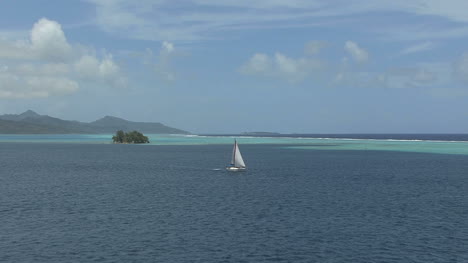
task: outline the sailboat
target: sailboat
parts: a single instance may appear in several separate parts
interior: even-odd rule
[[[246,167],[241,154],[236,140],[235,141],[233,149],[231,163],[230,165],[226,167],[226,170],[231,171],[245,171],[246,169]]]

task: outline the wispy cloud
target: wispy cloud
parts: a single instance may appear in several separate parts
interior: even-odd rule
[[[450,64],[446,63],[423,63],[412,66],[406,67],[392,67],[382,71],[366,71],[349,69],[340,71],[336,75],[335,79],[331,81],[331,85],[336,87],[341,86],[345,86],[365,88],[407,89],[408,88],[420,88],[428,91],[435,88],[445,87],[449,84],[453,82],[452,74]]]
[[[123,36],[139,39],[162,41],[197,41],[219,37],[219,32],[243,29],[286,27],[295,27],[307,25],[315,28],[318,24],[339,21],[344,18],[359,17],[364,14],[382,14],[390,12],[404,16],[412,16],[412,23],[423,27],[426,21],[424,16],[437,17],[451,23],[455,23],[458,29],[454,29],[454,25],[442,26],[437,30],[422,32],[412,35],[404,30],[408,25],[401,21],[391,20],[397,30],[388,29],[380,26],[377,34],[382,33],[388,38],[396,38],[400,39],[422,37],[454,37],[467,36],[468,32],[464,29],[468,23],[468,13],[463,10],[468,9],[468,2],[460,0],[447,0],[442,4],[437,0],[398,0],[390,2],[380,1],[357,0],[351,2],[342,0],[326,1],[310,0],[270,1],[266,0],[250,1],[241,0],[237,1],[193,0],[169,1],[155,0],[132,1],[128,0],[87,0],[95,5],[97,10],[96,22],[99,27],[109,32]],[[452,28],[452,32],[445,31]]]
[[[163,41],[157,52],[150,48],[146,48],[143,52],[130,52],[125,55],[130,55],[134,58],[139,58],[145,67],[150,70],[152,76],[159,80],[166,82],[174,82],[177,78],[177,71],[173,65],[174,59],[182,54],[178,48],[171,42],[167,41]]]
[[[347,41],[344,47],[345,49],[348,53],[356,62],[360,63],[364,63],[368,61],[369,59],[369,53],[364,49],[358,46],[358,44],[352,41]]]
[[[428,41],[429,42],[425,42],[410,46],[401,51],[401,54],[405,55],[415,53],[423,52],[431,50],[435,48],[436,46],[436,44],[432,42]]]

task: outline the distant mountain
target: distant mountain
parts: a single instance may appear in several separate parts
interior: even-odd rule
[[[178,129],[166,126],[160,123],[136,122],[134,122],[111,116],[106,116],[93,122],[89,123],[93,128],[102,132],[114,132],[118,130],[129,131],[137,130],[143,133],[151,133],[174,134],[188,134],[188,132]]]
[[[64,128],[57,127],[38,124],[34,124],[25,122],[17,121],[4,120],[0,119],[0,134],[66,134],[75,133],[75,131]]]
[[[10,114],[0,115],[0,119],[6,120],[19,121],[29,117],[34,118],[40,117],[42,115],[40,115],[35,112],[31,110],[28,110],[20,114]]]
[[[160,123],[134,122],[111,116],[107,116],[93,122],[89,123],[74,121],[64,120],[46,115],[41,115],[31,110],[18,114],[10,114],[0,115],[0,134],[70,134],[75,133],[79,134],[94,133],[115,133],[117,130],[130,131],[136,130],[143,133],[168,134],[188,134],[188,132],[178,129],[166,126]]]

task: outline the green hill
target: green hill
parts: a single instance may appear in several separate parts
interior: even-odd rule
[[[189,134],[189,132],[167,126],[160,123],[140,122],[134,122],[111,116],[107,116],[90,123],[66,120],[64,120],[46,115],[40,115],[33,111],[29,110],[20,114],[10,114],[0,115],[0,134],[81,134],[115,133],[117,130],[130,131],[137,130],[144,133],[163,134]]]

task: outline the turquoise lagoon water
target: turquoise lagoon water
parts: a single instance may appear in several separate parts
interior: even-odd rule
[[[376,151],[392,151],[426,153],[468,155],[468,141],[442,141],[420,140],[395,140],[373,139],[348,139],[326,138],[305,138],[281,137],[214,136],[175,135],[148,134],[151,143],[148,145],[205,145],[232,144],[234,139],[237,139],[240,144],[274,144],[286,149],[319,150],[343,150]],[[14,142],[33,143],[71,143],[94,144],[112,144],[112,134],[61,134],[59,135],[0,135],[0,143]]]

